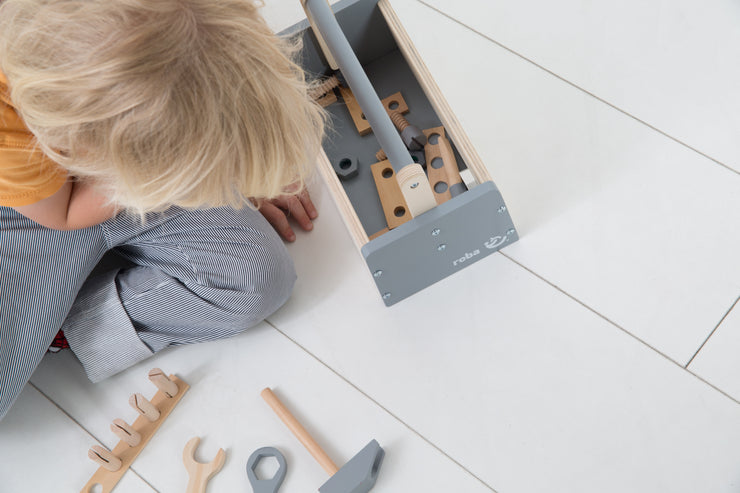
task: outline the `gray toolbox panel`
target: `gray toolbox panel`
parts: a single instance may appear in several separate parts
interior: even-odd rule
[[[475,187],[367,243],[361,249],[385,304],[389,306],[492,253],[519,238],[499,190],[489,181]],[[342,29],[381,99],[400,91],[410,110],[404,115],[412,124],[424,129],[441,126],[441,122],[398,47],[375,0],[342,0],[332,7]],[[348,111],[339,96],[339,101],[326,108],[331,116],[330,126],[323,146],[329,160],[335,167],[342,158],[355,158],[359,164],[357,175],[341,182],[348,197],[369,237],[387,226],[370,168],[377,160],[374,155],[380,146],[372,133],[363,137],[359,135]],[[301,34],[304,45],[301,64],[308,73],[316,77],[327,75],[330,71],[307,21],[303,21],[280,34]],[[465,169],[464,161],[454,146],[454,136],[448,134],[460,169]]]

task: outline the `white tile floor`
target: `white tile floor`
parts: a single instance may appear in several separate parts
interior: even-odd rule
[[[0,429],[0,492],[78,491],[96,467],[85,459],[87,447],[97,440],[110,447],[115,443],[107,425],[114,417],[134,418],[125,401],[131,392],[151,393],[145,374],[152,365],[180,374],[192,388],[119,486],[118,492],[183,492],[188,479],[180,458],[186,440],[201,434],[201,461],[211,458],[219,446],[228,450],[226,467],[211,483],[211,491],[250,491],[243,468],[250,453],[259,446],[274,445],[283,450],[291,468],[281,492],[312,491],[326,479],[324,474],[258,397],[261,387],[274,386],[339,463],[347,460],[373,437],[388,451],[375,491],[480,492],[740,492],[740,305],[731,310],[740,296],[740,151],[736,138],[740,130],[740,9],[735,1],[614,2],[462,0],[391,0],[398,14],[501,189],[522,237],[519,242],[395,306],[385,308],[325,189],[318,184],[313,194],[321,213],[315,229],[291,246],[300,278],[290,303],[265,323],[236,339],[168,351],[99,385],[89,384],[70,352],[47,357]],[[264,14],[277,31],[303,17],[298,0],[268,0]]]

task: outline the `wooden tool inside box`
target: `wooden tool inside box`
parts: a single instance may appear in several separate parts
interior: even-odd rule
[[[361,250],[385,304],[389,306],[516,240],[517,234],[501,195],[405,32],[388,0],[342,0],[332,7],[338,22],[379,96],[387,103],[401,103],[394,97],[398,92],[409,109],[404,115],[410,123],[431,134],[431,129],[443,127],[459,170],[469,169],[476,186],[447,200],[429,211],[394,227],[383,209],[371,166],[379,161],[375,156],[380,147],[372,132],[361,136],[342,95],[346,90],[336,90],[337,101],[325,107],[332,119],[323,147],[325,154],[320,157],[319,168],[339,208],[357,246]],[[305,20],[282,33],[303,36],[302,66],[311,75],[319,79],[332,73],[310,25]],[[356,163],[358,171],[354,176],[340,180],[336,172]],[[426,162],[427,171],[433,188],[431,163]]]

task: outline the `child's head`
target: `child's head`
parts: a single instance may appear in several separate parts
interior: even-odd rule
[[[5,0],[0,8],[0,68],[8,78],[12,100],[44,151],[76,177],[95,179],[110,189],[113,201],[139,212],[158,210],[172,204],[188,207],[241,204],[242,197],[274,197],[288,184],[302,181],[315,157],[323,133],[324,113],[306,97],[306,83],[299,67],[290,60],[296,47],[272,34],[252,0]]]

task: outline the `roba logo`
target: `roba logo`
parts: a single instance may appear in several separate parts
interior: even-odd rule
[[[495,249],[499,247],[505,243],[507,239],[507,236],[493,236],[483,244],[486,249]],[[453,267],[457,266],[481,254],[481,249],[476,249],[470,252],[466,252],[462,257],[453,261]]]

